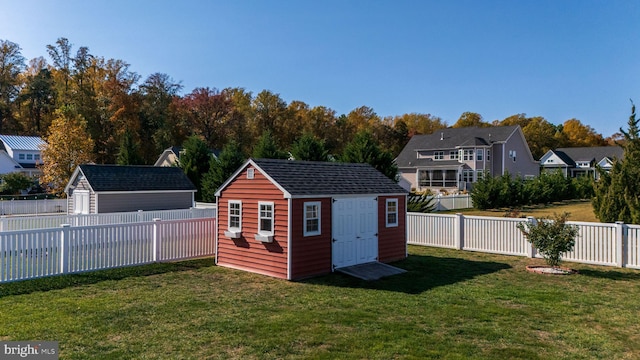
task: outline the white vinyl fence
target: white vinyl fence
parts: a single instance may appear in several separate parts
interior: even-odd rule
[[[156,220],[151,222],[73,227],[67,225],[57,228],[14,231],[0,233],[0,283],[56,275],[66,274],[168,261],[180,260],[211,256],[215,255],[214,240],[214,227],[216,218],[201,218],[184,220]]]
[[[0,216],[0,232],[6,231],[36,229],[53,228],[66,224],[73,226],[101,225],[126,223],[149,222],[156,218],[164,220],[174,220],[204,218],[216,218],[216,208],[193,208],[189,209],[146,211],[95,214],[48,215],[44,216],[24,216],[16,217]]]
[[[540,256],[519,230],[517,224],[523,222],[532,221],[532,219],[520,219],[473,216],[465,216],[461,214],[449,215],[407,213],[407,226],[408,244],[430,246],[500,254],[534,257]],[[640,225],[631,225],[615,223],[566,222],[578,227],[579,234],[575,242],[574,250],[563,255],[563,260],[583,263],[640,269]]]
[[[473,202],[471,196],[467,194],[463,195],[439,195],[435,196],[434,202],[435,206],[434,211],[441,211],[462,209],[471,208],[473,207]]]
[[[67,199],[43,199],[41,200],[0,200],[0,215],[14,215],[35,214],[58,213],[67,212]]]

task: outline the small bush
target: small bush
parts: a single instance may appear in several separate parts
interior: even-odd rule
[[[575,238],[578,233],[578,227],[566,224],[569,213],[565,213],[558,215],[556,213],[553,219],[545,218],[539,219],[534,223],[521,223],[517,225],[526,238],[543,256],[548,265],[556,267],[559,265],[563,253],[573,250],[575,243]]]
[[[414,212],[427,213],[432,212],[435,208],[435,197],[429,192],[420,194],[418,193],[412,193],[408,196],[407,207],[407,212]]]

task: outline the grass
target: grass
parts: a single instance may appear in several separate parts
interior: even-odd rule
[[[556,213],[570,212],[569,221],[599,222],[595,215],[590,201],[580,200],[573,200],[549,204],[528,206],[518,209],[520,216],[548,217],[552,217]],[[438,213],[462,213],[466,215],[473,215],[499,217],[505,216],[509,209],[494,209],[488,210],[466,209],[452,211],[440,212]]]
[[[409,272],[374,282],[365,282],[337,273],[300,282],[290,282],[215,266],[211,259],[167,264],[160,264],[11,283],[0,285],[0,340],[44,340],[59,341],[63,359],[343,359],[640,359],[640,324],[637,319],[640,302],[640,271],[572,264],[579,274],[567,276],[551,276],[528,273],[524,266],[540,260],[422,247],[410,247],[410,258],[395,264]]]

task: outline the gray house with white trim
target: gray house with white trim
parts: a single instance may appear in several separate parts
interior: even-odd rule
[[[125,212],[141,210],[149,211],[154,210],[185,209],[195,207],[194,196],[196,188],[180,168],[174,167],[102,165],[90,164],[84,164],[77,167],[65,189],[67,196],[67,209],[69,214],[76,213],[88,214],[99,213]]]
[[[581,147],[559,148],[551,150],[544,154],[540,160],[542,171],[549,172],[561,171],[567,177],[591,176],[595,179],[599,178],[597,170],[598,167],[606,171],[610,170],[615,159],[622,159],[624,151],[622,147],[618,146],[603,146],[599,147]]]
[[[532,178],[539,175],[539,164],[533,157],[519,124],[511,126],[473,127],[441,129],[430,135],[414,135],[396,159],[401,179],[413,189],[420,191],[429,189],[435,192],[441,191],[471,190],[472,184],[487,174],[493,177],[507,173],[525,178]]]

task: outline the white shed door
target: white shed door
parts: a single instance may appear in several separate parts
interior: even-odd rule
[[[358,197],[356,198],[342,198],[333,200],[332,213],[332,234],[333,240],[332,255],[333,269],[370,262],[377,260],[378,252],[377,221],[377,199],[374,197]]]

